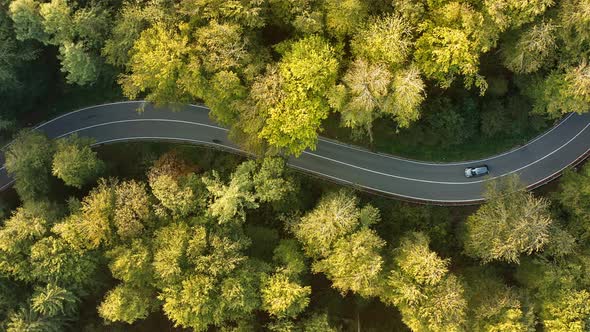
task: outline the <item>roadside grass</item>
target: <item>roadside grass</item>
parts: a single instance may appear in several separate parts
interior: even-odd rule
[[[64,85],[59,93],[50,94],[44,104],[39,106],[32,112],[23,115],[20,120],[21,126],[33,126],[45,121],[49,120],[59,115],[64,114],[82,108],[94,105],[123,100],[125,99],[120,88],[116,82],[110,83],[101,83],[91,86]]]
[[[495,135],[491,137],[485,137],[478,133],[472,135],[462,143],[449,145],[439,144],[441,140],[436,130],[428,128],[428,124],[421,120],[407,129],[396,131],[395,123],[392,119],[383,118],[377,119],[374,123],[373,130],[374,142],[370,142],[367,135],[356,138],[350,129],[341,127],[338,114],[332,114],[324,123],[324,129],[323,136],[366,148],[375,152],[379,152],[416,160],[442,162],[460,161],[481,159],[513,149],[525,144],[532,139],[550,128],[550,123],[539,123],[540,119],[535,119],[537,123],[525,126],[516,131]]]

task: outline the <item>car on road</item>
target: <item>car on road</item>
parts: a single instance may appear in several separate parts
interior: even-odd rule
[[[481,176],[489,174],[489,169],[487,165],[480,165],[482,166],[470,167],[465,168],[464,172],[466,177],[468,178]]]

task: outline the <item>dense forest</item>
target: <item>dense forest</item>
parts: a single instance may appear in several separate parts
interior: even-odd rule
[[[88,140],[74,136],[53,142],[37,132],[21,132],[7,151],[6,167],[17,178],[15,188],[23,203],[11,212],[5,207],[5,219],[0,231],[0,319],[6,332],[37,331],[277,331],[536,331],[586,332],[590,326],[590,165],[576,173],[568,171],[554,194],[543,197],[525,191],[515,176],[489,185],[486,192],[488,201],[479,207],[457,208],[417,206],[363,194],[290,171],[280,156],[253,160],[200,148],[138,143],[102,147],[91,151]]]
[[[6,128],[28,110],[34,110],[71,85],[99,89],[119,87],[127,98],[143,98],[159,104],[204,102],[219,123],[231,127],[234,140],[253,152],[299,154],[307,147],[313,148],[321,131],[333,136],[343,135],[392,152],[404,152],[427,158],[441,157],[427,152],[451,145],[450,154],[465,142],[497,142],[507,138],[510,145],[544,128],[548,121],[569,112],[584,112],[590,105],[590,68],[587,61],[590,37],[590,2],[586,0],[417,0],[237,0],[133,1],[1,0],[0,5],[0,55],[0,97],[7,102],[0,126]]]
[[[526,192],[515,176],[488,184],[485,202],[482,206],[449,208],[413,205],[359,192],[288,170],[283,157],[315,146],[319,133],[409,157],[443,160],[471,158],[500,151],[536,135],[568,112],[586,112],[590,107],[590,0],[163,0],[137,1],[0,0],[0,132],[3,140],[16,139],[5,151],[5,167],[16,180],[14,190],[0,196],[0,332],[98,331],[546,331],[590,331],[590,166],[566,173],[557,186],[543,193]],[[92,139],[74,136],[53,141],[37,132],[19,129],[80,106],[123,98],[148,100],[158,105],[205,102],[217,123],[229,127],[231,140],[261,157],[253,160],[200,148],[150,143],[120,144],[91,149]]]

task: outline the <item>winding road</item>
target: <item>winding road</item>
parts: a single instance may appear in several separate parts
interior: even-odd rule
[[[572,113],[550,130],[525,145],[504,153],[480,160],[452,163],[432,163],[416,161],[373,152],[320,137],[316,151],[306,151],[298,158],[291,158],[288,162],[291,167],[319,176],[367,190],[408,200],[437,204],[471,204],[481,202],[484,182],[514,173],[518,174],[523,182],[530,188],[539,186],[558,175],[567,167],[590,152],[590,112],[582,115]],[[236,152],[241,152],[238,147],[227,139],[228,130],[217,125],[209,118],[207,107],[188,104],[177,112],[165,108],[156,109],[150,104],[140,101],[129,101],[93,106],[62,115],[35,127],[53,139],[76,133],[96,139],[96,145],[126,141],[141,140],[173,141],[211,146]],[[489,166],[491,175],[481,178],[468,179],[464,175],[464,167],[484,164]],[[0,170],[0,190],[9,187],[13,181],[2,166]],[[139,114],[136,109],[145,105],[145,110]]]

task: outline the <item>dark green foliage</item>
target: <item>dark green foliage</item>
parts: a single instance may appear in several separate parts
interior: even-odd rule
[[[80,138],[75,134],[66,138],[59,139],[56,143],[56,151],[53,158],[52,171],[53,175],[63,180],[67,185],[80,188],[88,182],[96,179],[104,170],[104,162],[97,158],[96,153],[91,150],[92,139]]]
[[[41,198],[48,194],[49,190],[49,179],[51,167],[51,160],[54,150],[53,143],[45,136],[41,133],[34,131],[20,131],[6,151],[6,157],[5,166],[7,170],[15,179],[15,188],[23,201],[30,201]]]

